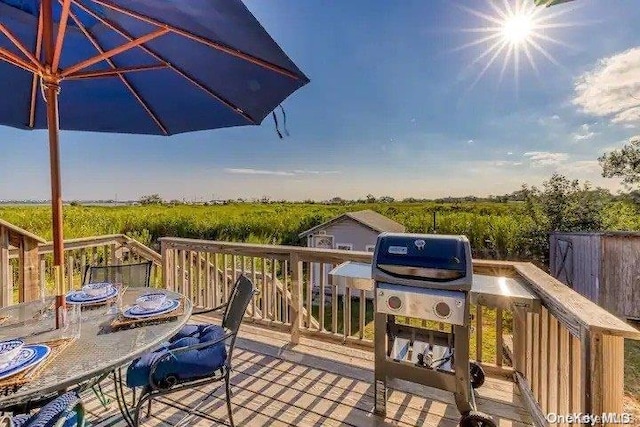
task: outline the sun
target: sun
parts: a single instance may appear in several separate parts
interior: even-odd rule
[[[537,6],[533,0],[486,0],[487,7],[483,10],[477,10],[462,5],[458,7],[480,19],[477,27],[461,29],[461,32],[472,33],[476,35],[475,39],[453,50],[455,51],[470,48],[483,48],[466,68],[481,67],[475,81],[471,84],[471,88],[476,84],[493,64],[499,64],[499,58],[502,58],[499,77],[500,83],[508,66],[513,63],[513,71],[517,86],[521,65],[525,60],[535,72],[539,74],[534,55],[542,56],[559,67],[560,65],[546,47],[550,44],[571,48],[565,43],[550,35],[551,31],[566,27],[576,26],[580,24],[575,22],[563,22],[562,15],[575,10],[577,6],[561,7],[552,11],[548,8],[543,6]]]
[[[519,13],[511,16],[504,20],[502,27],[502,36],[505,41],[513,45],[519,45],[527,42],[534,29],[534,18],[532,14]]]

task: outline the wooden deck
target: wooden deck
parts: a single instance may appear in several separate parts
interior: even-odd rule
[[[387,418],[383,420],[373,415],[373,352],[302,338],[300,345],[293,347],[288,343],[289,335],[249,325],[243,326],[236,350],[233,380],[233,408],[236,425],[257,426],[337,426],[341,425],[364,426],[457,426],[459,415],[450,393],[406,383],[400,383],[389,393]],[[212,426],[213,421],[197,418],[175,409],[166,403],[182,405],[199,410],[225,423],[227,419],[223,388],[212,386],[173,395],[154,402],[151,417],[144,419],[144,426],[183,425]],[[512,382],[503,379],[489,378],[478,391],[478,409],[492,415],[500,427],[531,425],[529,415],[523,407],[517,386]],[[102,427],[123,425],[115,401],[107,411],[98,402],[93,393],[87,393],[84,397],[91,424]],[[107,395],[113,396],[112,384],[105,382]]]

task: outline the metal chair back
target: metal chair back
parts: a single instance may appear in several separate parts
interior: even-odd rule
[[[125,286],[136,287],[150,287],[152,261],[148,261],[141,263],[103,266],[87,266],[84,278],[84,284],[103,282],[121,283]]]
[[[244,315],[255,292],[254,284],[244,275],[240,275],[233,288],[223,315],[222,326],[227,329],[233,334],[237,334]]]

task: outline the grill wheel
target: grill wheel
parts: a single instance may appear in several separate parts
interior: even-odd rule
[[[471,411],[463,416],[460,421],[459,424],[460,427],[496,427],[495,423],[491,417],[481,412],[475,411]]]
[[[472,388],[475,389],[480,387],[484,384],[485,378],[485,374],[483,368],[478,364],[474,362],[470,362],[470,377]]]

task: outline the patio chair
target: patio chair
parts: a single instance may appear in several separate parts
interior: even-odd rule
[[[79,396],[76,392],[68,392],[59,396],[45,405],[36,414],[24,414],[16,415],[11,418],[11,426],[18,427],[83,427],[85,423],[84,408]]]
[[[152,261],[148,261],[141,263],[103,266],[87,266],[84,277],[84,284],[103,282],[121,283],[125,286],[150,287]]]
[[[140,409],[148,401],[148,417],[151,410],[151,399],[186,389],[224,380],[225,385],[227,409],[230,425],[234,426],[231,403],[230,375],[232,355],[240,325],[246,310],[256,291],[252,282],[242,274],[235,283],[227,303],[215,308],[198,312],[200,314],[225,309],[221,325],[210,324],[188,325],[162,347],[132,362],[127,371],[126,384],[131,388],[142,387],[142,393],[136,405],[134,396],[135,409],[132,416],[128,411],[124,411],[134,426],[138,426]],[[219,421],[200,411],[190,410],[191,414],[214,421]],[[168,405],[180,410],[189,410],[164,401]]]

